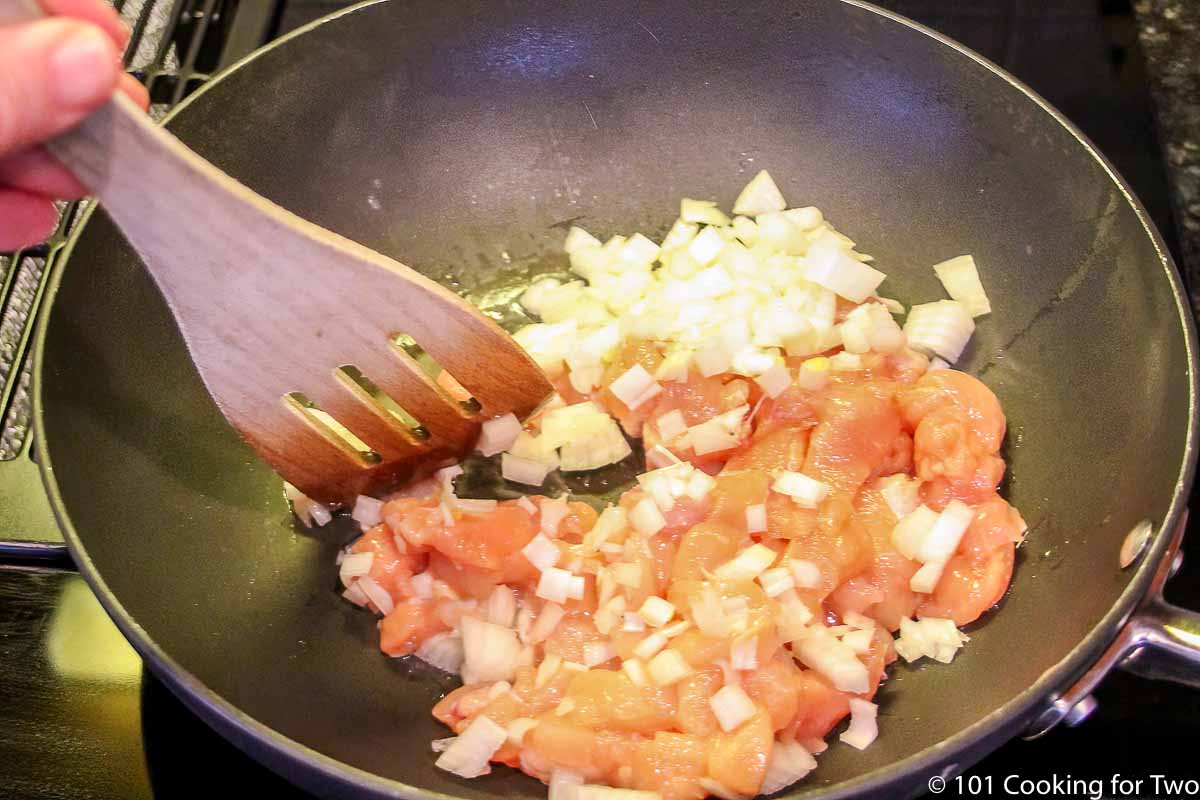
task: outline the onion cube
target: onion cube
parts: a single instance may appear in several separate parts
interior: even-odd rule
[[[629,513],[629,523],[639,533],[645,536],[652,536],[666,526],[666,520],[655,501],[650,497],[644,497],[637,503]]]
[[[762,543],[757,543],[743,550],[733,559],[723,564],[714,571],[717,578],[724,580],[746,580],[755,578],[773,564],[777,557],[776,552]]]
[[[798,588],[818,588],[821,584],[821,576],[819,568],[816,564],[810,561],[798,559],[790,559],[788,563],[788,567]]]
[[[765,503],[748,506],[745,510],[746,524],[748,533],[753,533],[764,532],[768,530],[768,526],[767,509]]]
[[[500,417],[489,420],[483,423],[476,449],[484,456],[491,456],[510,448],[523,429],[520,422],[514,414],[510,413]]]
[[[755,380],[768,397],[776,398],[789,388],[792,382],[791,374],[787,367],[781,362],[775,361],[772,367],[755,378]]]
[[[727,685],[720,689],[710,698],[709,705],[722,729],[727,733],[733,731],[754,716],[757,711],[757,707],[747,693],[739,685]]]
[[[537,596],[554,603],[561,604],[566,602],[569,597],[572,586],[570,581],[574,576],[566,570],[554,567],[550,567],[542,571],[536,591]]]
[[[791,589],[796,585],[790,570],[786,567],[779,567],[764,571],[758,579],[768,597],[775,597]]]
[[[653,376],[640,364],[636,364],[613,381],[609,386],[609,390],[632,411],[636,409],[662,391],[662,387],[655,381]]]
[[[777,476],[771,487],[773,491],[790,496],[797,505],[806,508],[816,508],[823,499],[828,495],[829,489],[828,485],[801,473],[792,471],[781,471]]]
[[[650,660],[647,666],[647,670],[652,680],[659,686],[670,686],[692,673],[692,669],[680,652],[674,649],[666,649],[659,653]]]
[[[674,605],[662,598],[652,595],[645,600],[638,613],[648,624],[654,627],[664,627],[675,615],[676,610]]]
[[[521,554],[539,571],[544,572],[558,563],[559,554],[557,546],[543,534],[539,534],[529,540],[529,544],[521,548]]]
[[[770,175],[766,170],[762,170],[747,184],[739,194],[733,206],[734,215],[756,216],[771,211],[783,211],[786,207],[786,203],[778,187]]]
[[[878,706],[860,698],[851,698],[849,702],[851,714],[850,726],[839,736],[840,740],[860,750],[866,749],[878,736],[878,729],[877,720]]]
[[[663,441],[669,441],[687,432],[688,428],[685,418],[680,410],[676,409],[658,417],[655,421],[655,426],[660,436]]]

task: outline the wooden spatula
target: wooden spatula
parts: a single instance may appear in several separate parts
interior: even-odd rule
[[[553,390],[541,370],[504,331],[456,294],[398,262],[297,217],[230,178],[152,122],[128,98],[118,95],[74,130],[50,143],[49,148],[97,197],[141,257],[168,302],[208,390],[227,419],[279,474],[313,499],[343,501],[392,483],[468,450],[482,421],[513,411],[519,418],[531,413]],[[473,397],[474,403],[455,401],[395,342],[406,333]],[[34,3],[0,0],[0,22],[41,15]]]

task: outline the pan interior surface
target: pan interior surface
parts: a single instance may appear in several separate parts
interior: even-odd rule
[[[1141,519],[1164,520],[1186,461],[1192,393],[1187,333],[1164,259],[1128,196],[1069,129],[1000,74],[926,34],[866,8],[835,2],[590,3],[537,0],[517,6],[466,0],[423,5],[396,0],[360,8],[270,49],[207,88],[174,117],[169,127],[198,152],[254,189],[306,217],[476,296],[566,264],[559,248],[569,223],[600,234],[665,231],[682,196],[718,200],[725,209],[756,170],[769,168],[792,205],[817,205],[889,274],[881,292],[910,304],[945,296],[929,265],[965,252],[975,255],[996,312],[983,319],[961,366],[995,390],[1009,417],[1007,495],[1031,525],[1010,593],[999,609],[969,631],[973,639],[952,665],[898,666],[880,694],[882,737],[864,753],[834,744],[798,793],[836,793],[989,718],[1071,653],[1115,604],[1134,573],[1117,569],[1124,534]],[[276,479],[238,440],[209,399],[155,285],[106,217],[97,212],[77,240],[44,333],[39,408],[53,487],[76,554],[144,652],[150,647],[187,671],[195,704],[223,700],[239,713],[326,757],[406,786],[461,797],[544,797],[544,787],[508,769],[468,782],[434,769],[429,741],[447,735],[428,710],[450,683],[429,669],[379,654],[375,620],[339,598],[334,556],[352,530],[295,530]]]

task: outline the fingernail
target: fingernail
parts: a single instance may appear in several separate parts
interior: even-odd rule
[[[108,36],[98,28],[86,27],[73,32],[57,45],[51,57],[50,66],[54,83],[53,92],[58,103],[64,108],[79,108],[94,104],[113,90],[116,66],[113,53],[114,48]]]

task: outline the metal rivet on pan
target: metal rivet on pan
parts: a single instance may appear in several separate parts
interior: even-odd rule
[[[1092,695],[1087,695],[1070,709],[1063,718],[1063,722],[1071,727],[1077,726],[1089,717],[1098,707],[1098,703]]]
[[[1153,529],[1152,523],[1147,519],[1140,522],[1127,534],[1120,549],[1119,562],[1122,569],[1126,568],[1135,562],[1145,549],[1150,540]]]

